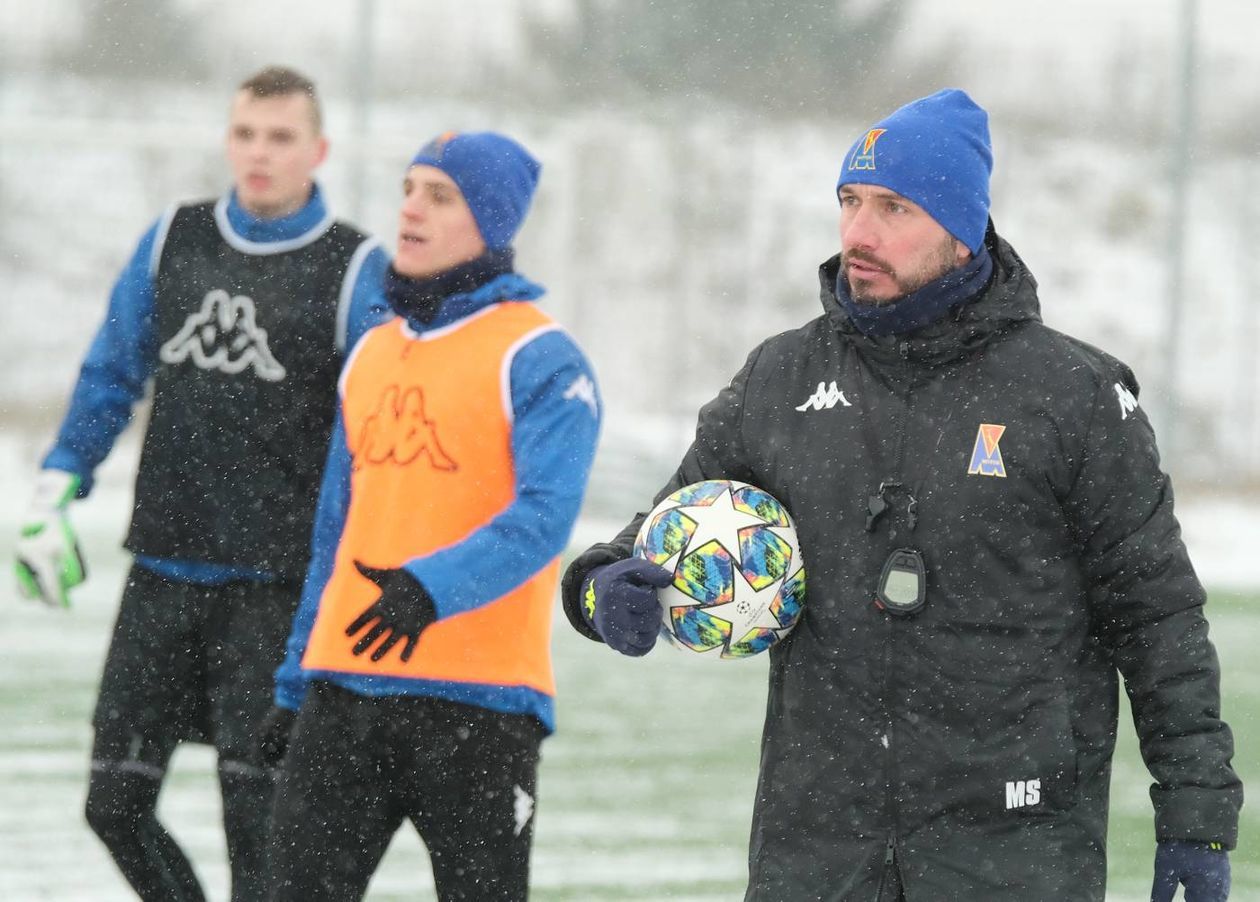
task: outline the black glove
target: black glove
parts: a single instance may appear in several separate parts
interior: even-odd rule
[[[422,632],[437,619],[435,606],[426,589],[405,569],[381,569],[369,567],[355,560],[355,565],[361,574],[380,588],[380,596],[346,628],[345,634],[351,637],[370,626],[352,648],[353,655],[361,655],[384,635],[384,640],[371,654],[372,662],[380,661],[400,640],[407,640],[400,657],[404,663],[410,660]]]
[[[1155,873],[1151,896],[1152,902],[1171,902],[1179,884],[1185,884],[1185,902],[1227,902],[1231,884],[1231,874],[1228,854],[1220,844],[1188,841],[1165,841],[1158,843],[1155,861]]]
[[[588,621],[608,646],[625,655],[640,656],[647,654],[655,644],[661,627],[661,612],[656,589],[673,583],[673,574],[664,568],[641,558],[633,557],[595,568],[590,572],[584,608]]]
[[[281,765],[287,752],[290,737],[297,712],[274,705],[259,725],[257,732],[256,763],[263,767],[275,769]]]

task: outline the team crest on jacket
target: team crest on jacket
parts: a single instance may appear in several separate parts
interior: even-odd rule
[[[286,370],[272,355],[267,342],[267,332],[257,325],[255,304],[251,298],[243,295],[231,296],[224,289],[214,289],[206,294],[199,311],[190,315],[177,333],[159,349],[160,360],[168,364],[178,364],[191,357],[194,365],[203,370],[216,370],[233,376],[251,366],[257,376],[268,381],[279,381],[285,378]]]
[[[975,442],[967,475],[979,475],[1001,477],[1007,476],[999,445],[1000,440],[1006,428],[1004,425],[990,424],[980,424]]]
[[[852,170],[875,170],[876,166],[874,153],[877,140],[887,131],[882,128],[872,128],[866,134],[862,142],[860,151],[855,152],[848,168]]]
[[[436,423],[426,417],[423,390],[418,386],[411,386],[404,389],[397,385],[390,385],[382,393],[374,413],[365,420],[355,447],[352,468],[358,470],[367,465],[378,465],[390,462],[405,466],[415,462],[424,454],[434,469],[445,471],[457,471],[458,465],[443,448],[439,440]]]

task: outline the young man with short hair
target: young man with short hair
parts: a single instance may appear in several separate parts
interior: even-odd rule
[[[83,564],[65,510],[72,499],[89,493],[93,475],[152,383],[152,412],[145,435],[126,547],[136,556],[126,583],[93,718],[95,733],[86,816],[132,887],[145,899],[201,899],[203,894],[190,862],[156,817],[156,803],[171,755],[180,741],[208,742],[216,747],[234,900],[260,899],[263,889],[262,863],[273,776],[252,761],[257,724],[269,709],[270,683],[298,597],[343,352],[384,312],[377,285],[389,262],[377,242],[332,216],[312,175],[328,153],[314,85],[294,70],[270,66],[245,81],[233,96],[225,145],[234,187],[219,200],[173,206],[146,232],[114,287],[106,317],[88,352],[57,439],[43,462],[34,504],[18,545],[18,578],[24,593],[56,606],[69,606],[68,590],[83,580]]]
[[[601,410],[593,372],[574,340],[534,303],[544,289],[515,272],[511,241],[525,218],[540,166],[519,143],[496,133],[447,133],[421,148],[405,175],[396,255],[384,288],[395,317],[370,331],[355,349],[340,380],[341,402],[320,497],[310,568],[283,665],[276,674],[276,709],[262,738],[264,761],[284,761],[269,855],[273,900],[360,899],[393,834],[406,819],[416,827],[430,854],[438,896],[444,900],[520,900],[527,897],[539,744],[555,728],[550,636],[559,561],[580,507],[597,441]]]

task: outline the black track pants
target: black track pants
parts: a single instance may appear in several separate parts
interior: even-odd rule
[[[93,760],[85,814],[89,825],[106,846],[118,867],[132,887],[145,902],[180,902],[205,899],[188,859],[156,817],[156,805],[167,763],[175,746],[175,741],[147,742],[139,736],[103,736],[98,732],[93,751]]]
[[[94,719],[96,731],[85,816],[132,887],[143,900],[200,900],[204,896],[187,858],[156,817],[156,804],[169,761],[179,741],[213,743],[219,755],[218,769],[234,902],[254,902],[265,897],[265,859],[269,811],[274,791],[273,776],[251,764],[257,725],[271,706],[273,672],[280,662],[297,596],[295,586],[247,583],[210,586],[173,582],[136,565],[129,575],[106,663]]]
[[[315,683],[298,717],[278,790],[269,855],[273,900],[355,900],[363,898],[370,879],[395,831],[407,819],[414,825],[430,854],[438,896],[443,900],[526,900],[541,727],[533,717],[504,714],[473,706],[419,697],[364,697],[326,683]]]

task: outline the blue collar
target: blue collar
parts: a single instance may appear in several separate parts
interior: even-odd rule
[[[246,241],[258,243],[272,243],[300,238],[324,224],[329,215],[319,185],[313,183],[309,199],[299,210],[279,218],[262,218],[246,210],[238,201],[236,190],[232,189],[227,198],[226,211],[227,220],[233,232]]]
[[[952,308],[962,305],[977,296],[987,284],[993,271],[993,262],[986,245],[982,245],[980,250],[966,265],[943,276],[893,303],[880,305],[856,303],[850,295],[848,282],[842,267],[838,269],[835,282],[835,295],[858,330],[865,335],[875,337],[904,334],[918,330],[945,317]]]

